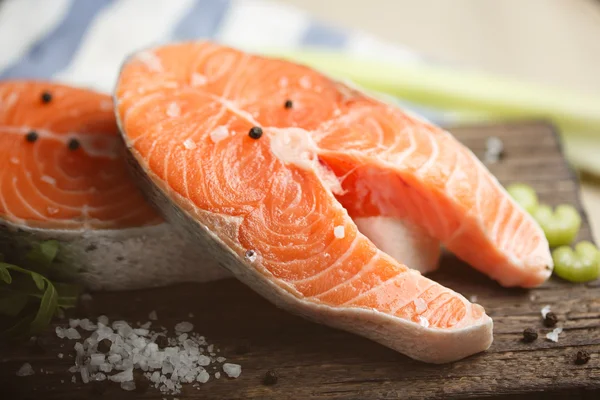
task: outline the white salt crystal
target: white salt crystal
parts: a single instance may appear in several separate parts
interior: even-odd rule
[[[418,317],[419,321],[419,324],[424,327],[426,328],[430,326],[428,319],[424,317],[420,316]]]
[[[98,323],[104,325],[104,326],[108,326],[109,322],[109,320],[107,316],[103,315],[101,315],[97,320]]]
[[[149,313],[148,318],[153,321],[155,321],[159,318],[157,318],[157,314],[155,310],[154,310]]]
[[[220,126],[216,128],[210,133],[210,136],[211,140],[215,143],[217,143],[225,139],[229,136],[229,132],[226,126]]]
[[[299,83],[302,88],[307,89],[311,88],[312,85],[308,76],[304,76],[300,79]]]
[[[69,326],[72,328],[77,328],[79,326],[80,320],[78,319],[69,319]]]
[[[420,298],[418,298],[414,300],[415,307],[415,311],[418,313],[421,313],[427,310],[427,306],[426,302],[422,299]]]
[[[128,381],[124,382],[120,382],[122,383],[120,384],[121,388],[127,391],[130,391],[135,390],[136,386],[134,381]]]
[[[160,379],[161,376],[159,371],[155,371],[151,376],[150,380],[155,383],[157,383],[161,380]]]
[[[166,114],[170,117],[176,117],[180,116],[181,110],[178,104],[174,102],[171,102],[167,108]]]
[[[173,372],[174,370],[172,364],[165,362],[164,364],[163,362],[162,371],[161,369],[162,374],[168,374]]]
[[[240,376],[241,372],[241,366],[237,364],[228,363],[224,363],[226,364],[223,364],[223,370],[229,377],[236,378]]]
[[[62,339],[65,338],[65,329],[57,326],[55,329],[56,336]]]
[[[163,68],[160,58],[153,52],[149,50],[145,50],[137,53],[136,58],[146,65],[151,71],[161,72]]]
[[[112,354],[108,356],[108,362],[115,364],[121,361],[122,358],[120,354]]]
[[[54,185],[56,184],[56,180],[52,177],[46,175],[42,175],[41,180],[49,184]]]
[[[339,225],[341,226],[336,226],[334,229],[334,236],[339,239],[344,238],[345,236],[345,230],[344,226],[343,226]]]
[[[80,373],[81,377],[83,383],[86,384],[89,382],[89,372],[87,368],[83,367],[80,369]]]
[[[129,337],[129,336],[133,331],[133,330],[129,324],[124,321],[118,321],[114,323],[113,324],[113,329],[117,330],[118,334],[125,338]]]
[[[497,137],[489,137],[486,141],[486,152],[491,154],[495,154],[497,155],[501,154],[504,148],[504,146],[502,140]]]
[[[106,375],[103,373],[98,373],[94,375],[94,379],[97,381],[102,381],[106,380]]]
[[[75,365],[73,366],[72,366],[67,370],[71,373],[76,373],[79,369],[79,367]]]
[[[558,327],[552,331],[546,334],[546,338],[554,342],[558,342],[560,332],[561,334],[564,328]]]
[[[83,356],[84,354],[84,350],[83,346],[80,342],[76,342],[74,346],[74,350],[76,351],[78,357],[79,356]]]
[[[204,75],[197,73],[193,73],[192,76],[191,81],[191,85],[194,86],[202,86],[206,84],[207,83],[207,79]]]
[[[133,379],[133,372],[132,368],[130,368],[125,370],[124,371],[111,376],[110,375],[108,379],[114,382],[121,382],[132,381]]]
[[[257,255],[255,251],[253,250],[247,250],[245,254],[245,259],[249,261],[249,262],[253,262],[256,261],[257,257]]]
[[[541,313],[543,318],[546,318],[547,314],[551,311],[551,307],[550,305],[546,305],[541,309]]]
[[[32,367],[29,363],[24,363],[19,369],[16,373],[17,376],[21,377],[25,376],[29,376],[35,374],[35,372]]]
[[[112,371],[113,367],[114,366],[108,363],[103,363],[105,364],[100,365],[99,368],[102,372],[108,373]]]
[[[218,379],[220,378],[220,372],[216,372],[215,374],[215,378]]]
[[[53,215],[57,214],[60,210],[58,208],[50,206],[48,206],[47,209],[47,211],[49,215]]]
[[[123,370],[132,369],[133,367],[133,361],[130,359],[124,359],[121,365],[121,367]]]
[[[71,379],[72,384],[73,383],[76,383],[76,377],[73,375]]]
[[[210,357],[204,355],[200,355],[198,358],[198,364],[201,366],[206,366],[210,365],[211,361]]]
[[[94,365],[98,366],[104,363],[105,361],[105,355],[100,353],[96,353],[98,354],[92,354],[90,357],[90,365]]]
[[[141,329],[149,329],[152,323],[153,322],[149,321],[141,325],[140,326]]]
[[[87,319],[82,319],[79,324],[81,328],[87,331],[93,331],[97,329],[97,325],[94,324],[86,318]]]
[[[217,362],[222,362],[226,361],[226,358],[224,357],[218,357],[217,360]]]
[[[472,303],[476,303],[478,300],[478,296],[476,295],[472,295],[470,298],[470,302]]]
[[[143,349],[146,345],[146,339],[142,337],[138,337],[132,341],[132,344],[138,349]]]
[[[11,157],[10,160],[11,163],[15,164],[19,164],[19,159],[16,157]]]
[[[175,331],[178,332],[189,332],[193,330],[193,324],[190,323],[186,321],[184,321],[175,325]]]
[[[59,359],[62,359],[64,357],[63,353],[58,353],[58,355],[57,355]]]
[[[81,336],[77,330],[73,328],[70,328],[65,331],[65,335],[68,339],[72,339],[72,340],[81,338]]]
[[[196,148],[197,146],[195,142],[190,138],[187,138],[183,143],[183,145],[186,149],[191,150]]]
[[[144,350],[144,354],[147,356],[148,356],[158,351],[158,345],[155,343],[148,343]]]

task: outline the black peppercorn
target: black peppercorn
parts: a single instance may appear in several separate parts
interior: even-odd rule
[[[78,140],[76,139],[70,139],[68,143],[68,148],[71,150],[77,150],[80,146],[80,144]]]
[[[109,339],[103,339],[98,343],[97,350],[102,353],[108,353],[110,350],[112,343]]]
[[[546,327],[555,327],[558,321],[558,317],[552,312],[548,312],[545,317],[543,322]]]
[[[257,126],[255,126],[251,128],[249,132],[249,136],[253,139],[258,139],[262,136],[263,132],[262,128]]]
[[[169,343],[167,338],[166,337],[166,336],[161,335],[156,338],[155,342],[158,346],[158,347],[162,349],[169,346]]]
[[[37,140],[39,136],[37,132],[33,131],[29,131],[25,137],[27,141],[32,143],[36,141]]]
[[[292,100],[289,99],[285,101],[284,105],[285,109],[291,109],[293,107],[293,103]]]
[[[46,104],[51,102],[52,100],[52,94],[49,92],[46,91],[42,93],[41,97],[41,101]]]
[[[274,370],[268,370],[265,375],[263,379],[263,384],[266,385],[273,385],[277,383],[279,378],[278,373]]]
[[[527,343],[530,343],[534,341],[538,338],[538,334],[536,330],[532,328],[528,328],[523,331],[523,341]]]
[[[586,364],[590,359],[591,358],[589,352],[585,351],[586,350],[581,350],[576,353],[575,364],[580,365]]]

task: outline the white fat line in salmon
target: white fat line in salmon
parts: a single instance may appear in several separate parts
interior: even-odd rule
[[[118,149],[121,145],[121,140],[117,137],[113,137],[102,134],[91,134],[89,133],[83,134],[75,132],[64,134],[57,134],[49,130],[30,127],[20,127],[0,126],[2,133],[12,134],[25,136],[30,132],[35,131],[39,138],[54,140],[68,146],[70,140],[75,139],[79,142],[81,149],[88,155],[92,157],[106,157],[112,159],[120,157]],[[100,149],[93,145],[96,140],[100,140],[105,144],[104,149]]]

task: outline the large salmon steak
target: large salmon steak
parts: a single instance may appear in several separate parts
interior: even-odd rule
[[[477,158],[449,133],[392,105],[386,104],[300,65],[250,54],[209,42],[188,42],[147,49],[131,56],[122,68],[114,94],[117,117],[138,183],[171,223],[185,227],[203,248],[246,284],[278,306],[316,321],[362,335],[418,360],[434,363],[450,362],[487,349],[492,341],[492,320],[479,305],[429,279],[381,249],[359,231],[353,219],[385,217],[415,226],[477,269],[506,286],[534,287],[547,280],[553,265],[545,236],[534,220],[516,204]]]

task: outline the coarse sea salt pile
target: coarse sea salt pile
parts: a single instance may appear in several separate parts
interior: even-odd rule
[[[161,327],[159,331],[150,330],[151,320],[135,328],[124,321],[115,321],[110,324],[107,316],[100,316],[95,324],[88,319],[70,319],[68,328],[56,327],[56,333],[59,338],[74,339],[81,339],[81,335],[77,328],[92,333],[81,342],[77,341],[73,347],[76,353],[75,364],[68,370],[74,374],[72,381],[79,375],[83,383],[108,380],[119,383],[122,389],[129,391],[136,388],[133,372],[137,370],[143,371],[143,375],[158,389],[165,394],[179,394],[184,383],[194,383],[194,387],[199,388],[198,383],[206,383],[211,377],[208,369],[211,365],[214,372],[221,364],[221,369],[229,377],[238,378],[242,372],[240,364],[225,363],[226,357],[216,356],[219,351],[207,343],[204,337],[192,331],[194,325],[185,321],[178,323],[175,327],[175,335],[169,336],[167,330]],[[217,371],[213,376],[218,379],[221,374]],[[156,313],[152,312],[151,319],[156,319]]]

